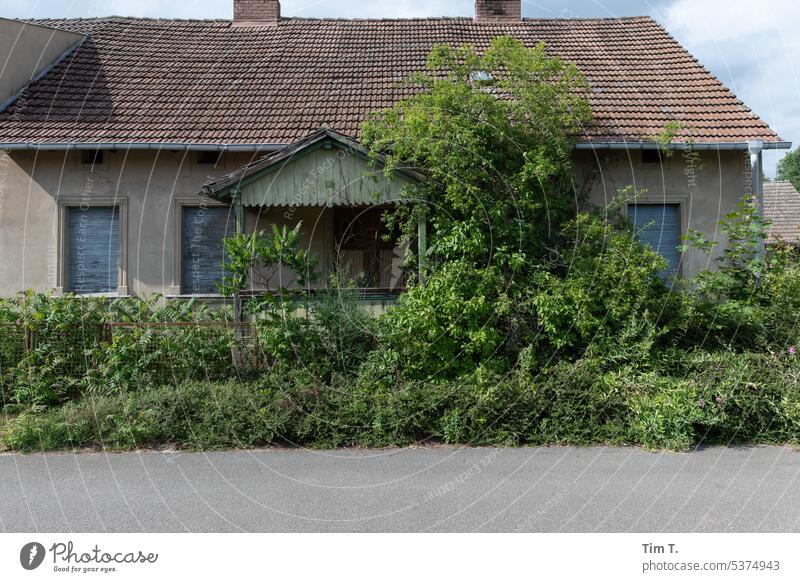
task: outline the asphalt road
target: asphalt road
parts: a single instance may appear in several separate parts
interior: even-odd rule
[[[430,448],[397,450],[320,452],[279,450],[199,454],[176,452],[146,452],[126,454],[96,454],[0,455],[0,532],[219,532],[238,531],[259,532],[488,531],[511,532],[800,532],[800,454],[786,448],[713,448],[686,454],[649,453],[634,449],[591,448],[471,449]]]

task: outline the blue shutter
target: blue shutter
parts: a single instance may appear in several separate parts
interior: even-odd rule
[[[117,207],[68,208],[68,264],[69,268],[67,290],[77,294],[110,293],[117,291],[119,286],[120,242],[119,211]]]
[[[234,220],[229,208],[194,208],[184,207],[182,217],[182,293],[194,295],[199,294],[214,294],[219,292],[218,286],[224,275],[224,238],[234,236]]]
[[[680,207],[678,204],[637,204],[628,206],[629,217],[636,229],[637,234],[642,243],[650,246],[665,258],[670,267],[670,274],[676,273],[678,269],[680,260],[680,253],[679,249],[681,232]]]

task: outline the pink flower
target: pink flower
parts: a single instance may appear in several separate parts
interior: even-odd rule
[[[797,348],[793,346],[787,349],[788,353],[789,354],[793,356],[796,355],[797,351]]]
[[[699,399],[697,404],[699,408],[704,408],[706,403],[705,404],[705,400],[701,398],[702,399]]]
[[[715,400],[718,405],[720,405],[724,402],[723,401],[722,397],[718,396],[714,398],[716,399]]]
[[[16,325],[19,326],[22,324],[22,321],[19,319],[16,320]]]

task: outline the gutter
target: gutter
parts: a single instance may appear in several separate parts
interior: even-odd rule
[[[96,150],[163,151],[209,151],[232,152],[270,152],[283,150],[288,144],[211,144],[176,142],[101,142],[95,143],[91,142],[69,143],[13,143],[0,143],[0,150],[13,151],[53,151]]]
[[[223,144],[179,142],[94,142],[56,143],[30,142],[12,142],[8,143],[0,143],[0,150],[13,151],[121,150],[140,151],[164,150],[173,151],[210,151],[233,152],[278,152],[292,144],[261,143],[247,144]],[[582,142],[575,145],[576,150],[646,150],[659,149],[664,146],[655,142]],[[744,151],[749,152],[754,142],[706,143],[693,143],[686,142],[668,144],[668,148],[674,150]],[[786,150],[792,148],[792,142],[779,141],[781,142],[763,142],[762,150]]]
[[[581,150],[633,150],[660,149],[664,146],[655,142],[581,142],[576,145],[576,149]],[[750,151],[752,142],[708,143],[695,143],[685,142],[683,143],[670,143],[667,147],[672,150],[683,150],[688,149],[698,151],[702,150],[723,151]],[[763,142],[762,149],[767,150],[792,149],[792,142],[779,141],[781,142]]]

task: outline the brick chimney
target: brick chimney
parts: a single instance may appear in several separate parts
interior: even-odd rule
[[[234,0],[234,25],[243,26],[277,26],[280,19],[280,0]]]
[[[521,0],[476,0],[475,9],[475,20],[479,22],[499,22],[503,23],[510,22],[519,22],[522,20],[521,5]]]

